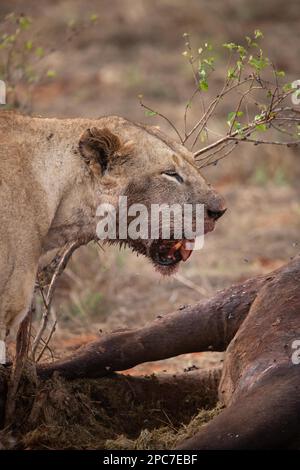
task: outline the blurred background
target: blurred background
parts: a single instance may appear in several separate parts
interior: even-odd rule
[[[300,79],[299,59],[300,55],[300,0],[245,0],[87,0],[57,0],[21,1],[11,0],[0,2],[0,18],[3,30],[8,27],[4,19],[9,13],[22,14],[30,18],[26,48],[34,53],[36,59],[34,65],[25,58],[15,73],[16,87],[12,101],[24,111],[48,117],[98,117],[114,113],[144,123],[159,125],[173,138],[172,131],[164,120],[146,115],[139,103],[138,95],[142,94],[146,104],[168,116],[181,129],[183,125],[184,108],[193,90],[193,78],[184,56],[184,33],[189,33],[193,44],[197,48],[207,42],[213,45],[228,42],[243,42],[245,36],[258,28],[264,32],[263,49],[278,68],[286,71],[288,81]],[[113,329],[138,327],[160,315],[208,297],[218,290],[257,274],[267,272],[281,265],[299,252],[300,206],[299,149],[241,144],[232,154],[217,165],[205,168],[202,172],[227,199],[228,211],[218,223],[216,231],[207,236],[203,250],[194,254],[181,268],[178,278],[163,279],[155,272],[148,261],[131,253],[113,248],[100,249],[95,243],[76,252],[61,279],[54,303],[58,324],[51,348],[56,358]],[[139,366],[136,371],[150,372],[158,370],[174,371],[194,366],[204,367],[222,360],[221,354],[192,354],[157,364]],[[217,52],[218,65],[207,92],[207,99],[213,98],[218,92],[226,74],[226,55]],[[224,102],[214,117],[214,128],[221,127],[232,108]],[[198,104],[190,110],[190,121],[202,115]],[[22,81],[17,76],[25,70],[27,79]]]

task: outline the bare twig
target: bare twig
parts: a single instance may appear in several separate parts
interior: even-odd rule
[[[175,276],[176,280],[177,280],[185,286],[197,292],[202,296],[207,297],[208,293],[207,290],[196,284],[192,281],[188,279],[184,276],[178,273],[177,272]]]
[[[215,162],[215,156],[219,154],[224,150],[228,148],[228,147],[233,144],[229,141],[225,141],[220,147],[218,147],[212,152],[207,155],[204,156],[204,157],[197,159],[197,165],[201,164],[201,162],[204,162],[203,165],[212,161],[213,159]],[[219,157],[218,155],[217,159]]]
[[[251,142],[257,145],[262,144],[268,144],[281,145],[290,147],[299,145],[299,141],[280,142],[280,141],[253,139],[249,137],[256,129],[260,124],[270,125],[274,119],[278,119],[279,113],[287,109],[278,107],[278,105],[291,93],[288,92],[271,101],[273,108],[261,114],[259,119],[257,119],[240,129],[233,131],[232,126],[230,130],[227,134],[211,144],[201,149],[194,153],[195,160],[199,162],[199,156],[202,155],[220,147],[223,149],[223,145],[230,141],[241,142]],[[210,159],[211,154],[204,158],[205,160]],[[223,156],[215,161],[225,158]],[[228,152],[226,152],[226,156],[232,152]],[[214,162],[209,161],[209,164],[213,164]],[[247,95],[243,94],[242,98]]]
[[[64,270],[69,260],[73,253],[82,243],[82,242],[78,240],[69,244],[61,257],[60,261],[57,266],[52,277],[48,290],[46,298],[41,288],[41,294],[43,299],[44,305],[44,314],[43,312],[41,323],[36,336],[33,342],[32,351],[32,358],[35,359],[36,352],[39,346],[42,337],[47,327],[51,309],[51,305],[58,278]],[[54,332],[53,330],[50,338],[48,342],[49,342]]]
[[[240,82],[233,85],[228,88],[229,82],[230,81],[226,81],[220,93],[213,100],[208,107],[205,113],[193,127],[188,133],[185,141],[194,134],[197,129],[201,126],[198,131],[197,136],[195,140],[193,146],[198,139],[203,129],[216,109],[222,98],[238,87],[252,80],[252,76],[248,77]]]
[[[254,87],[254,79],[253,79],[250,85],[249,89],[248,89],[243,93],[242,93],[239,101],[236,108],[230,127],[229,134],[231,134],[234,128],[238,115],[238,114],[240,111],[241,106],[244,100],[253,90],[258,89],[262,89],[259,87]]]
[[[237,130],[230,135],[228,134],[209,145],[201,149],[194,153],[194,156],[197,162],[199,156],[211,151],[223,144],[229,141],[234,137],[235,137],[241,133],[241,131]],[[247,126],[245,126],[242,130],[243,133],[246,133],[250,130],[250,126]],[[251,126],[252,127],[254,127],[254,125]]]
[[[195,97],[198,92],[199,94],[199,89],[197,88],[193,93],[186,105],[185,107],[184,118],[184,143],[187,139],[187,116],[189,108],[190,108],[194,98]]]
[[[143,103],[142,99],[141,98],[139,99],[140,103],[141,107],[142,107],[154,115],[156,115],[160,117],[166,121],[171,127],[177,135],[179,139],[182,144],[184,143],[184,139],[182,137],[180,133],[176,127],[173,123],[168,117],[161,113],[156,111]]]
[[[238,138],[234,137],[230,137],[229,140],[233,140],[237,142],[247,142],[254,143],[254,145],[264,144],[275,145],[291,147],[300,145],[300,140],[285,142],[284,142],[273,140],[268,141],[268,140],[255,139],[247,137]]]
[[[40,352],[36,361],[37,362],[39,362],[43,356],[44,353],[46,349],[51,349],[49,348],[49,344],[51,340],[54,333],[55,333],[57,324],[57,320],[56,319],[52,326],[51,330]],[[50,350],[51,352],[52,358],[53,356],[52,351]]]
[[[230,153],[231,154],[234,149],[238,143],[239,142],[235,142],[226,152],[217,158],[214,158],[213,160],[210,158],[203,163],[199,168],[203,168],[208,166],[215,165],[220,161],[227,157]]]

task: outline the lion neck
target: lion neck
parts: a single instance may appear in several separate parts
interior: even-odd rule
[[[45,198],[43,209],[47,214],[48,223],[42,241],[42,254],[52,249],[59,248],[72,241],[80,240],[87,242],[95,237],[96,229],[95,215],[98,201],[101,200],[102,190],[99,184],[96,192],[95,187],[95,183],[92,177],[86,168],[85,164],[76,153],[70,144],[64,142],[60,142],[60,146],[63,150],[62,151],[54,145],[54,150],[51,152],[40,153],[38,158],[42,164],[34,166],[48,169],[47,174],[39,178],[43,183]]]

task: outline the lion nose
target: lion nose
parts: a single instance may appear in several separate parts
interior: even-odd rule
[[[227,208],[220,210],[215,210],[207,209],[207,213],[208,217],[214,219],[212,220],[216,220],[218,219],[226,212]]]
[[[215,191],[213,190],[208,201],[206,209],[207,215],[209,218],[215,221],[221,217],[226,211],[227,210],[225,201],[223,197]]]

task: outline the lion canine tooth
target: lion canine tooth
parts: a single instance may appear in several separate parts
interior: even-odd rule
[[[173,249],[177,250],[178,249],[181,247],[183,242],[182,241],[178,241],[173,247]]]

